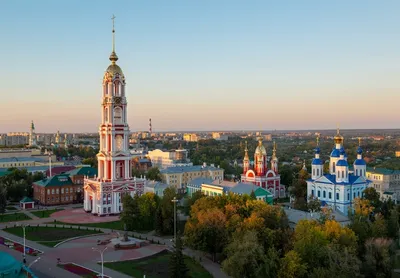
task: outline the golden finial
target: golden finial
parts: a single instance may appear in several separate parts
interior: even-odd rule
[[[317,144],[318,147],[319,145],[320,134],[318,133],[316,138]]]
[[[361,145],[361,137],[358,137],[359,145],[360,147]]]
[[[245,142],[245,150],[247,153],[248,149],[247,144],[247,139]]]
[[[340,125],[338,122],[337,127],[337,135],[341,134],[340,133]]]
[[[273,144],[273,151],[276,151],[276,143],[274,139]]]

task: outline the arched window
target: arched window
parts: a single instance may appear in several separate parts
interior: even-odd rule
[[[115,81],[114,84],[114,95],[117,96],[121,96],[121,88],[120,83],[119,81]]]
[[[345,173],[342,169],[342,178],[345,178]]]
[[[335,162],[333,162],[333,171],[334,173],[336,169],[335,165]]]
[[[108,108],[105,108],[104,111],[104,121],[107,122],[108,122]]]
[[[122,109],[120,107],[116,107],[114,110],[114,124],[121,124],[122,122]]]
[[[313,175],[315,175],[315,169],[313,169]]]
[[[317,169],[317,176],[321,175],[319,173],[319,169]]]

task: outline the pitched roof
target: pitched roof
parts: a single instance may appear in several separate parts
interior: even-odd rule
[[[196,165],[192,166],[186,166],[178,167],[180,166],[172,167],[167,167],[169,168],[161,169],[160,171],[162,174],[167,173],[171,174],[172,173],[180,173],[195,172],[213,170],[223,170],[222,168],[218,168],[213,166],[205,166],[199,165]]]
[[[200,178],[196,178],[189,182],[188,181],[188,186],[191,186],[200,188],[202,184],[212,184],[213,180],[210,178],[198,177]]]
[[[24,197],[20,202],[21,203],[28,203],[35,202],[33,200],[28,197]]]
[[[162,182],[156,181],[149,181],[148,183],[147,181],[146,187],[150,188],[154,188],[155,190],[160,189],[166,189],[169,185],[166,184]]]
[[[242,183],[240,182],[235,186],[229,189],[229,191],[234,193],[241,194],[245,194],[250,195],[252,191],[256,191],[259,187],[253,184],[249,183]],[[265,188],[264,190],[266,191]],[[261,189],[263,189],[262,187]]]
[[[400,170],[395,170],[383,168],[367,168],[367,172],[378,174],[387,175],[395,175],[400,174]]]
[[[46,178],[40,181],[34,182],[36,185],[45,187],[50,186],[58,186],[71,185],[73,184],[71,179],[70,179],[69,175],[65,174],[59,174],[61,175],[57,175],[50,177],[52,178]]]
[[[95,175],[97,175],[97,169],[90,167],[79,167],[64,173],[70,176],[83,175],[87,176],[92,177]]]

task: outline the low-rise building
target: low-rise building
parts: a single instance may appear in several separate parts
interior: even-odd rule
[[[214,180],[207,178],[196,178],[190,182],[187,186],[187,192],[188,196],[192,196],[196,192],[201,191],[204,195],[209,196],[220,196],[224,194],[228,194],[230,192],[234,194],[243,195],[248,195],[250,196],[253,191],[257,200],[261,200],[272,205],[273,201],[273,194],[267,190],[250,183],[238,183],[227,181]]]
[[[83,180],[85,176],[95,177],[97,173],[97,169],[89,167],[81,167],[62,174],[55,175],[33,183],[34,199],[42,205],[59,205],[75,203],[82,202],[83,194]]]
[[[205,178],[209,178],[213,180],[223,180],[224,174],[224,169],[213,166],[215,165],[208,166],[205,164],[201,165],[180,167],[171,167],[160,170],[162,181],[170,186],[172,186],[179,190],[184,190],[188,183],[192,181],[193,179],[202,177]]]
[[[382,199],[386,199],[390,197],[393,201],[397,202],[400,198],[400,170],[393,170],[381,168],[368,168],[366,172],[366,178],[372,182],[368,185],[372,188],[373,186],[380,195]]]
[[[144,192],[146,193],[149,192],[153,193],[161,198],[163,197],[164,191],[167,187],[168,189],[168,185],[164,183],[156,181],[149,181],[145,184],[144,188]]]
[[[188,158],[188,152],[187,150],[180,147],[179,149],[167,151],[163,151],[159,149],[153,150],[154,151],[149,151],[147,156],[150,158],[152,165],[161,169],[171,167],[178,167],[193,166],[193,165]]]
[[[189,142],[196,142],[198,141],[198,137],[197,134],[193,133],[185,133],[183,136],[183,140]]]

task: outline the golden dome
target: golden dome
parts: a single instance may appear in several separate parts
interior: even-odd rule
[[[262,137],[258,137],[258,143],[259,143],[257,147],[256,146],[255,154],[258,155],[266,155],[266,150],[262,143]]]
[[[106,72],[110,77],[114,77],[117,73],[123,77],[124,77],[122,70],[119,66],[115,64],[111,64],[107,69]]]
[[[335,137],[334,138],[334,142],[337,144],[342,144],[344,139],[345,138],[341,135],[340,134],[339,127],[337,130],[337,133]]]

